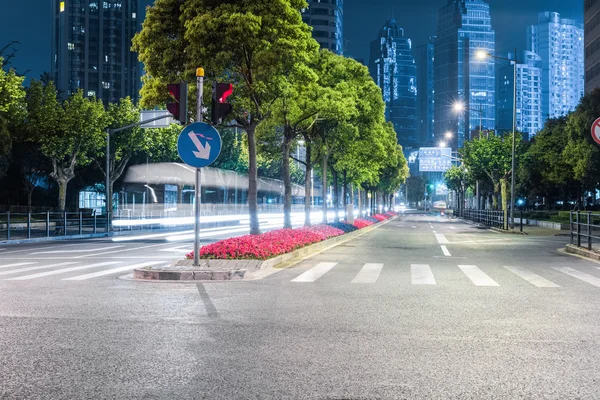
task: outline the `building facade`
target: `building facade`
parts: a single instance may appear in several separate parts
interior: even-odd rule
[[[416,67],[414,58],[412,54],[412,44],[410,39],[404,36],[404,31],[395,20],[390,20],[381,29],[378,37],[371,45],[369,69],[371,74],[377,85],[381,88],[386,108],[386,117],[394,126],[399,144],[406,148],[416,147],[420,144],[417,132],[417,115],[416,108],[417,94]]]
[[[585,90],[587,94],[596,88],[600,87],[600,0],[584,0],[584,34],[585,56]]]
[[[140,69],[137,54],[131,51],[131,41],[138,28],[137,15],[138,5],[136,0],[52,0],[53,14],[52,34],[51,73],[60,95],[66,97],[80,89],[89,97],[95,96],[105,102],[118,102],[121,98],[129,96],[136,102],[140,86]]]
[[[418,119],[417,123],[420,146],[428,146],[433,145],[434,135],[434,107],[435,103],[434,98],[434,50],[435,36],[431,36],[426,44],[415,47],[415,58],[417,74],[417,113]]]
[[[528,50],[540,56],[542,61],[542,112],[545,119],[563,116],[574,110],[584,93],[585,87],[584,37],[583,25],[571,19],[561,18],[559,13],[551,12],[545,12],[538,15],[538,23],[529,27],[527,32]]]
[[[437,139],[442,140],[446,132],[451,131],[456,139],[450,144],[455,148],[463,147],[465,141],[470,139],[470,131],[495,130],[495,107],[496,87],[495,78],[496,62],[491,58],[480,60],[476,58],[476,52],[481,51],[495,55],[495,32],[492,27],[488,4],[482,0],[448,0],[448,4],[439,10],[434,55],[434,103],[434,132]],[[459,102],[465,111],[456,112],[454,107]]]
[[[320,44],[321,48],[328,49],[337,54],[343,54],[344,50],[343,33],[343,0],[308,0],[308,7],[302,11],[303,21],[313,28],[312,37]]]
[[[529,140],[543,128],[544,122],[541,103],[542,91],[541,85],[542,75],[542,61],[540,56],[526,50],[521,57],[516,58],[523,63],[517,64],[517,97],[516,130],[524,134],[524,139]],[[514,66],[506,64],[498,67],[497,116],[497,129],[502,132],[512,132],[513,122],[514,84]],[[514,54],[509,54],[507,59],[514,59]]]

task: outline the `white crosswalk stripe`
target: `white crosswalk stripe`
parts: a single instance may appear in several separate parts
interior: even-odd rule
[[[430,266],[425,264],[411,264],[411,270],[412,284],[419,285],[436,285],[435,279],[431,270]]]
[[[105,262],[87,265],[66,268],[44,272],[17,277],[6,279],[7,280],[28,280],[48,276],[77,271],[85,269],[89,269],[104,266],[118,264],[119,262],[116,261],[112,262]]]
[[[0,276],[4,275],[15,274],[13,273],[25,272],[42,269],[47,269],[56,267],[60,267],[68,265],[76,264],[76,262],[63,262],[59,263],[53,264],[48,264],[39,266],[23,268],[12,270],[4,271],[0,271]]]
[[[295,278],[291,282],[313,282],[325,274],[334,267],[338,263],[327,262],[323,262],[318,264],[314,267]]]
[[[556,288],[560,286],[524,268],[512,266],[504,266],[504,268],[537,287],[551,287]]]
[[[475,286],[498,286],[500,285],[496,282],[475,265],[460,265],[458,266],[467,277],[472,281]]]
[[[35,264],[34,262],[19,262],[21,263],[16,263],[4,265],[0,265],[0,267],[1,269],[6,268],[21,266]]]
[[[371,263],[366,263],[362,268],[357,275],[352,281],[351,283],[375,283],[379,276],[384,265],[385,264]]]
[[[61,280],[74,281],[78,281],[90,279],[102,276],[114,274],[116,273],[130,271],[136,268],[139,268],[147,266],[151,266],[156,265],[162,263],[159,261],[154,262],[148,262],[132,265],[125,266],[97,272],[63,279]]]
[[[566,274],[585,282],[597,287],[600,287],[600,278],[596,277],[574,269],[569,267],[555,267],[555,269]]]

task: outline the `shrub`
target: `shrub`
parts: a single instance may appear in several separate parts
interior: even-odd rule
[[[353,231],[357,230],[357,227],[353,225],[349,224],[345,221],[341,221],[343,222],[333,223],[329,223],[328,225],[336,229],[341,230],[345,233],[353,232]]]
[[[369,219],[363,218],[358,218],[354,220],[354,226],[359,229],[361,229],[374,224],[374,222]]]
[[[374,217],[372,218],[375,218],[378,222],[379,220],[379,222],[384,220],[388,218],[389,217],[381,214],[376,214],[372,216]]]
[[[327,238],[339,236],[343,234],[349,232],[336,224],[320,224],[309,227],[299,228],[302,229],[309,229],[307,230],[323,233]]]

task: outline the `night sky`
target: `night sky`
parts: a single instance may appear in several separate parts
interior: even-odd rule
[[[346,43],[346,55],[369,61],[369,45],[387,19],[395,18],[405,30],[406,36],[412,39],[415,46],[426,42],[429,36],[435,34],[438,9],[445,4],[448,0],[345,0],[344,9],[344,32]],[[51,0],[22,0],[14,1],[0,0],[0,48],[12,40],[19,40],[17,57],[13,62],[14,67],[29,78],[38,78],[45,71],[50,70]],[[488,0],[492,11],[492,24],[496,32],[496,41],[497,54],[506,53],[516,46],[519,51],[524,50],[527,25],[537,22],[537,12],[555,11],[566,17],[583,20],[583,0]],[[141,0],[147,3],[152,0]]]

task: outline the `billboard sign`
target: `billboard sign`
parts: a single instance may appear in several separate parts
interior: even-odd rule
[[[451,159],[452,149],[448,147],[428,147],[419,149],[419,172],[446,172],[452,165],[452,157]]]
[[[438,183],[436,187],[436,195],[447,195],[448,193],[448,189],[446,184],[444,183]]]

